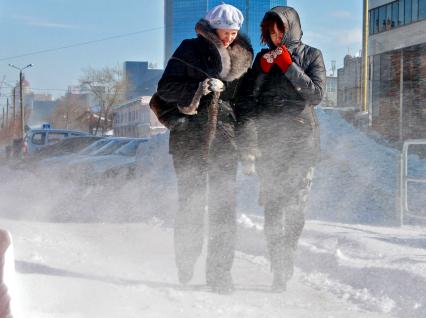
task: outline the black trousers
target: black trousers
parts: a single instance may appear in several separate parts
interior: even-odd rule
[[[311,114],[302,113],[297,115],[285,116],[262,116],[257,122],[260,156],[256,163],[261,185],[260,202],[264,206],[265,220],[264,228],[272,270],[278,272],[289,271],[289,277],[292,273],[294,253],[305,223],[304,213],[312,180],[315,162],[318,154],[318,140],[316,139],[315,124],[311,119]]]
[[[232,267],[236,240],[236,188],[237,156],[235,148],[226,136],[222,135],[219,129],[211,147],[209,157],[207,161],[203,155],[204,148],[202,144],[182,143],[180,149],[172,154],[177,179],[179,206],[175,221],[174,236],[176,264],[178,268],[194,265],[201,253],[203,245],[205,211],[208,211],[208,245],[207,249],[206,274],[207,280],[215,280],[229,273]]]

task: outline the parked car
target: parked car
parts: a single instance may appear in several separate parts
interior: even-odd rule
[[[63,156],[76,153],[85,149],[92,144],[97,141],[103,137],[90,135],[88,136],[74,136],[66,138],[56,143],[48,145],[42,148],[36,149],[30,157],[31,161],[36,161],[41,160],[45,158],[49,158],[59,156]]]
[[[68,137],[83,136],[89,136],[90,134],[86,132],[78,131],[74,130],[54,129],[29,129],[24,138],[23,148],[23,152],[24,156],[32,155],[35,151],[42,148],[47,146],[58,142]]]
[[[114,179],[114,182],[123,181],[129,178],[133,177],[137,164],[136,155],[141,145],[149,140],[148,138],[116,139],[114,139],[96,152],[86,157],[79,160],[75,160],[71,163],[66,165],[68,173],[72,172],[74,178],[77,177],[79,181],[81,181],[87,184],[94,184],[99,183],[107,179]]]
[[[45,158],[39,161],[38,166],[43,169],[48,169],[52,170],[55,169],[59,169],[63,170],[65,165],[69,164],[73,162],[81,160],[89,155],[96,153],[100,149],[104,146],[112,141],[109,137],[105,137],[95,141],[89,145],[77,152],[73,153],[58,155]]]

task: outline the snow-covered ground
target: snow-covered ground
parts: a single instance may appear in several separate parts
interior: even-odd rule
[[[2,221],[12,232],[15,238],[16,267],[18,272],[18,282],[22,293],[20,299],[24,317],[312,317],[312,312],[317,317],[385,317],[385,314],[374,313],[378,308],[364,308],[347,299],[363,291],[340,291],[337,295],[332,289],[337,286],[325,286],[321,280],[329,281],[326,277],[310,276],[298,272],[287,293],[273,294],[269,292],[270,275],[267,262],[263,257],[258,257],[238,252],[234,266],[234,277],[237,290],[232,296],[224,296],[210,293],[204,284],[203,261],[199,262],[194,279],[189,287],[183,289],[176,281],[176,273],[174,268],[172,231],[155,223],[141,224],[59,224],[11,221]]]
[[[0,227],[10,231],[14,240],[16,261],[18,300],[23,317],[308,317],[426,317],[426,228],[418,226],[392,227],[398,219],[396,206],[399,153],[372,140],[349,125],[335,112],[318,110],[322,131],[321,138],[323,154],[317,170],[307,213],[308,219],[298,250],[295,276],[284,294],[269,293],[271,275],[265,253],[261,210],[257,205],[257,178],[241,178],[238,251],[233,269],[237,292],[229,296],[213,294],[204,286],[204,257],[197,264],[195,276],[189,287],[184,288],[177,283],[173,254],[172,226],[176,197],[169,163],[155,159],[146,164],[145,168],[162,165],[145,176],[145,181],[135,180],[117,189],[113,185],[85,188],[70,182],[26,171],[0,167]],[[160,190],[151,186],[160,183],[164,185]],[[170,183],[162,182],[168,175]]]

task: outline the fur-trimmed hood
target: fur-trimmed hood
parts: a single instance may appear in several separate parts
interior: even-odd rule
[[[251,66],[253,58],[253,50],[251,46],[250,41],[247,37],[239,32],[238,35],[228,48],[225,48],[216,33],[214,29],[210,27],[208,21],[202,19],[196,24],[195,29],[196,33],[212,43],[216,48],[221,60],[221,71],[219,75],[222,80],[228,81],[232,81],[241,77]]]

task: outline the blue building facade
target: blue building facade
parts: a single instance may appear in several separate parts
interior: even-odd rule
[[[266,11],[276,6],[287,5],[287,0],[229,0],[225,1],[219,0],[164,0],[165,10],[164,9],[165,32],[165,64],[176,49],[183,40],[188,38],[192,38],[196,36],[194,27],[196,23],[200,18],[204,17],[208,10],[215,6],[224,2],[233,5],[241,10],[245,18],[241,31],[250,37],[255,53],[261,50],[260,37],[260,23]]]
[[[141,96],[151,96],[156,91],[156,87],[158,82],[162,75],[163,70],[157,69],[150,69],[147,61],[125,61],[124,64],[124,75],[127,81],[126,96],[126,100],[131,100],[137,98]]]

